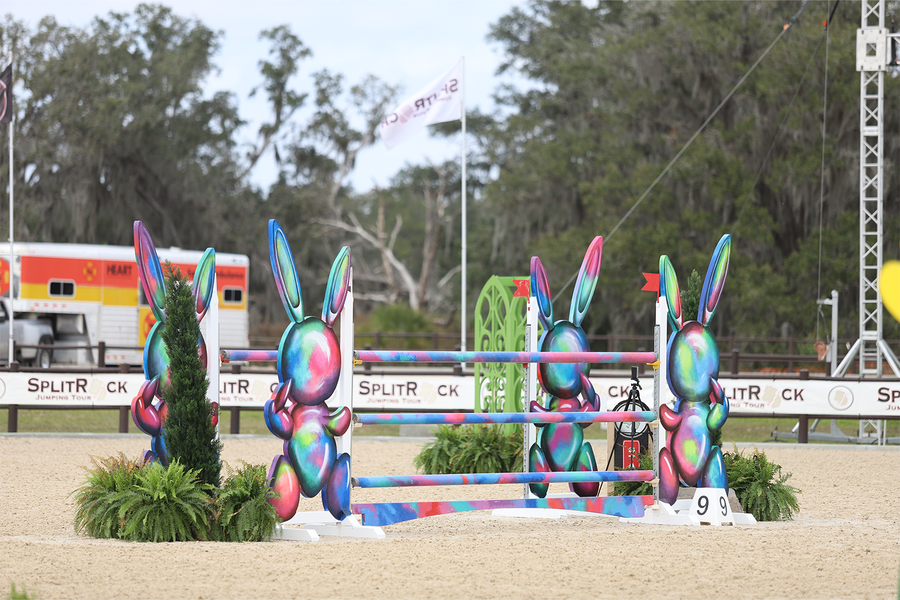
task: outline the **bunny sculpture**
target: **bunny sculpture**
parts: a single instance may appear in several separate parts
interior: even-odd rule
[[[137,427],[151,437],[151,449],[144,452],[143,461],[159,461],[164,465],[168,465],[164,428],[167,413],[165,395],[169,381],[169,359],[162,335],[166,322],[165,306],[166,294],[165,277],[151,236],[141,221],[134,221],[135,254],[139,277],[146,297],[157,320],[146,339],[143,357],[145,381],[131,404],[132,418]],[[215,251],[209,247],[202,256],[196,268],[192,284],[198,322],[202,320],[211,304],[212,296],[215,292]],[[207,351],[202,335],[198,341],[200,357],[204,370],[207,365]],[[214,422],[218,417],[215,409],[213,415]]]
[[[538,306],[538,317],[545,331],[539,342],[539,352],[585,352],[590,350],[586,334],[580,326],[589,306],[595,290],[601,262],[602,237],[596,236],[587,250],[575,285],[568,320],[555,321],[547,276],[539,257],[531,257],[531,287]],[[583,429],[591,424],[554,423],[536,425],[538,429],[537,439],[529,451],[529,463],[533,472],[596,471],[596,461],[590,444],[584,441]],[[600,402],[588,378],[590,363],[540,363],[537,370],[540,384],[549,397],[545,407],[536,401],[532,401],[531,412],[586,412],[599,410]],[[595,482],[569,483],[571,490],[582,497],[598,495],[600,483]],[[531,493],[544,498],[548,489],[548,484],[530,484]],[[585,400],[578,400],[580,394]]]
[[[667,434],[667,443],[659,455],[660,473],[659,494],[662,501],[672,505],[677,499],[679,485],[727,489],[727,478],[721,448],[711,445],[711,432],[720,429],[728,417],[729,401],[717,379],[719,371],[719,352],[716,340],[709,326],[724,288],[730,258],[731,238],[726,234],[718,241],[703,284],[697,320],[685,320],[682,311],[679,286],[670,259],[665,255],[660,258],[660,293],[667,303],[669,321],[673,329],[667,345],[667,379],[669,388],[676,398],[673,410],[664,404],[660,406],[660,421]]]
[[[281,338],[277,358],[278,388],[264,406],[265,421],[270,431],[284,441],[283,453],[274,458],[269,471],[269,483],[278,496],[271,501],[280,520],[290,519],[296,512],[301,494],[310,498],[321,492],[323,506],[339,521],[350,515],[350,456],[345,453],[338,455],[335,437],[345,434],[351,422],[351,411],[343,406],[331,414],[325,403],[335,390],[340,376],[341,358],[339,341],[332,327],[343,306],[349,289],[350,267],[350,249],[344,246],[334,261],[329,277],[321,318],[304,315],[301,291],[291,251],[283,230],[276,220],[271,219],[268,226],[270,259],[277,287],[290,321]]]

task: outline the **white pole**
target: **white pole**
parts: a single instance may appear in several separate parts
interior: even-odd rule
[[[659,413],[661,406],[665,404],[668,392],[667,375],[667,342],[668,338],[667,329],[668,308],[666,302],[658,297],[656,307],[656,323],[654,329],[654,350],[657,359],[658,365],[653,374],[654,380],[653,409],[657,416],[657,421],[653,437],[653,462],[654,480],[658,481],[653,486],[654,500],[655,504],[659,505],[659,455],[661,450],[666,444],[666,432],[659,421]]]
[[[207,399],[218,413],[215,429],[215,438],[217,442],[220,438],[220,424],[222,411],[220,393],[220,373],[221,367],[219,315],[219,306],[217,286],[217,278],[214,273],[213,286],[213,292],[207,318],[207,333],[206,338],[209,386],[207,393]]]
[[[354,360],[353,355],[354,331],[353,270],[351,266],[349,286],[344,304],[341,311],[340,324],[341,372],[334,403],[329,406],[333,408],[346,407],[353,413],[353,373]],[[346,453],[352,457],[352,433],[353,425],[351,424],[346,433],[337,440],[337,450],[338,454]]]
[[[462,207],[461,219],[462,238],[461,261],[461,351],[466,351],[466,336],[467,314],[466,310],[467,274],[467,201],[466,178],[466,120],[465,97],[465,73],[464,56],[461,60],[462,66],[461,71],[462,79],[461,122],[462,135],[461,178]]]
[[[527,300],[526,325],[526,352],[537,352],[538,346],[538,320],[537,315],[538,309],[535,296],[530,295]],[[528,362],[526,369],[525,394],[523,412],[531,412],[531,404],[536,398],[538,384],[537,373],[538,363]],[[537,427],[533,424],[524,424],[523,472],[530,472],[530,449],[536,438]],[[537,498],[530,490],[529,484],[524,484],[524,499]]]
[[[9,170],[9,231],[10,253],[9,262],[10,284],[10,303],[9,326],[8,355],[8,364],[11,365],[15,359],[14,348],[14,307],[13,303],[15,291],[14,280],[14,250],[13,246],[14,240],[14,177],[13,156],[14,114],[12,114],[9,124],[9,157],[10,161]],[[12,66],[13,56],[11,48],[8,54],[10,66]],[[13,78],[11,73],[10,82],[10,86],[12,89]],[[13,109],[11,105],[8,109]]]

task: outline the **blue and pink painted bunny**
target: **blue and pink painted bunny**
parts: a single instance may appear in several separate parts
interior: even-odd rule
[[[143,453],[143,461],[158,461],[167,466],[169,461],[165,445],[165,424],[167,409],[165,395],[170,379],[168,354],[161,334],[166,326],[165,302],[166,298],[165,277],[152,238],[142,222],[134,221],[134,236],[135,254],[139,277],[146,297],[157,320],[146,339],[143,357],[145,380],[138,394],[132,401],[131,410],[134,423],[144,433],[151,436],[151,448]],[[192,284],[198,322],[202,320],[211,304],[212,296],[215,292],[215,251],[209,247],[202,256],[196,268]],[[204,370],[207,366],[207,353],[202,334],[198,342],[200,357]],[[217,420],[217,410],[214,409],[212,419]]]
[[[531,259],[531,289],[538,306],[538,315],[544,331],[539,343],[539,352],[585,352],[591,349],[581,325],[595,291],[600,268],[602,251],[602,236],[594,238],[586,252],[574,289],[568,320],[554,321],[550,289],[546,273],[538,256]],[[597,471],[596,460],[590,444],[584,441],[583,429],[591,424],[554,423],[538,425],[537,439],[529,451],[530,470],[534,472]],[[546,406],[532,400],[531,412],[586,412],[599,410],[600,402],[588,378],[590,363],[539,363],[538,378],[549,399]],[[598,495],[600,483],[595,482],[569,483],[571,490],[582,497]],[[547,494],[548,484],[530,484],[530,491],[542,498]],[[579,394],[583,396],[583,401],[578,399]]]
[[[343,306],[349,289],[350,267],[350,249],[344,246],[338,254],[330,271],[321,319],[304,315],[300,285],[289,245],[281,226],[273,218],[268,225],[270,260],[278,291],[291,322],[283,333],[278,349],[277,370],[280,383],[273,396],[264,406],[265,421],[270,431],[284,441],[284,452],[274,458],[269,471],[269,484],[278,496],[271,501],[280,520],[287,520],[295,515],[301,496],[311,498],[321,492],[323,506],[339,521],[350,515],[350,456],[344,452],[338,455],[335,437],[343,435],[351,424],[351,411],[344,406],[331,413],[325,403],[335,390],[340,376],[341,358],[339,341],[332,327]]]
[[[667,434],[667,446],[660,451],[660,500],[672,505],[676,501],[679,485],[727,489],[728,483],[721,448],[711,445],[711,432],[720,429],[728,417],[729,401],[717,379],[719,371],[719,350],[714,336],[709,326],[722,293],[727,274],[731,248],[731,237],[724,234],[715,248],[702,289],[697,319],[685,321],[682,312],[679,286],[670,259],[665,255],[660,258],[660,293],[667,303],[669,321],[674,329],[667,346],[667,379],[670,390],[676,397],[674,410],[665,405],[660,405],[660,421]]]

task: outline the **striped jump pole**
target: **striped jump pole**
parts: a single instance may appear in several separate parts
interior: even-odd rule
[[[412,363],[423,362],[456,363],[588,363],[596,364],[607,363],[642,363],[651,364],[656,361],[656,354],[652,352],[507,352],[485,351],[406,351],[384,350],[355,350],[354,357],[357,362],[393,362]]]
[[[466,352],[448,351],[405,351],[383,350],[353,350],[354,361],[365,362],[418,363],[422,362],[445,363],[588,363],[596,364],[621,363],[641,363],[652,364],[656,359],[654,352],[520,352],[470,351]],[[277,350],[221,350],[222,363],[273,361],[277,360]]]
[[[653,470],[635,470],[631,471],[587,471],[553,472],[451,474],[391,476],[371,476],[351,478],[352,486],[362,488],[376,488],[475,485],[571,483],[588,482],[649,482],[653,480]]]
[[[223,364],[231,362],[260,362],[277,361],[278,350],[228,350],[224,349],[220,351],[220,356]]]
[[[638,422],[651,423],[656,420],[656,414],[652,411],[613,411],[611,412],[557,412],[511,413],[388,413],[354,414],[353,418],[354,422],[362,425],[383,424],[447,424],[451,425],[470,424],[542,424],[559,423]]]
[[[640,496],[576,497],[544,498],[529,498],[485,500],[416,502],[374,503],[353,503],[353,512],[360,516],[363,525],[379,527],[426,517],[470,511],[508,509],[522,509],[526,510],[543,509],[577,511],[585,513],[604,514],[627,518],[641,517],[644,513],[644,507],[654,505],[654,497],[650,495]]]

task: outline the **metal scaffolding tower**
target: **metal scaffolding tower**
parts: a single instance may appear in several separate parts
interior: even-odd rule
[[[859,300],[859,336],[837,368],[835,375],[844,375],[855,358],[859,357],[859,373],[864,376],[882,376],[882,362],[887,361],[895,375],[900,375],[900,363],[883,338],[883,307],[877,284],[883,260],[884,138],[884,76],[888,63],[889,33],[885,26],[885,11],[884,0],[862,0],[861,28],[857,32],[857,69],[860,73],[860,239]]]

